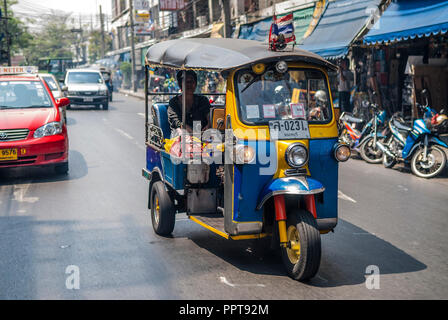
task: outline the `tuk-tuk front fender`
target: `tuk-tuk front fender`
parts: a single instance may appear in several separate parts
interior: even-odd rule
[[[325,189],[323,185],[318,181],[308,177],[302,176],[293,177],[279,178],[272,181],[267,185],[265,186],[260,194],[257,206],[257,211],[261,209],[267,200],[276,195],[312,195],[322,193]]]

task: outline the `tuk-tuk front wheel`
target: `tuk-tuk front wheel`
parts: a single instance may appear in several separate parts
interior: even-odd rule
[[[166,190],[164,185],[162,181],[158,181],[153,184],[151,191],[151,217],[153,228],[156,234],[164,236],[171,234],[174,229],[175,221],[175,212],[173,203]]]
[[[305,281],[310,279],[315,276],[320,266],[321,254],[321,246],[320,233],[317,227],[316,221],[309,211],[298,209],[293,212],[288,213],[287,222],[287,236],[288,242],[286,247],[281,246],[282,259],[288,275],[294,279],[300,281]]]

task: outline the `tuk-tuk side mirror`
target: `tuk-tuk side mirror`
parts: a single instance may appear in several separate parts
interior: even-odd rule
[[[224,130],[225,128],[225,121],[224,123],[225,115],[225,108],[223,107],[215,107],[211,109],[211,116],[210,114],[212,127],[214,129],[220,130]]]

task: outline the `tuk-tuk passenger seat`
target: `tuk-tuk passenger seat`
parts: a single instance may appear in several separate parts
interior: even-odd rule
[[[168,120],[167,109],[169,104],[167,103],[155,103],[152,105],[153,113],[152,111],[154,125],[155,125],[161,128],[163,133],[164,139],[170,139],[171,137],[171,129]]]

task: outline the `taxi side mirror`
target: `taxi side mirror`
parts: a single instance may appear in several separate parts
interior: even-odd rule
[[[58,107],[62,107],[66,106],[70,104],[70,100],[68,98],[64,97],[59,99],[56,102],[56,103]]]

